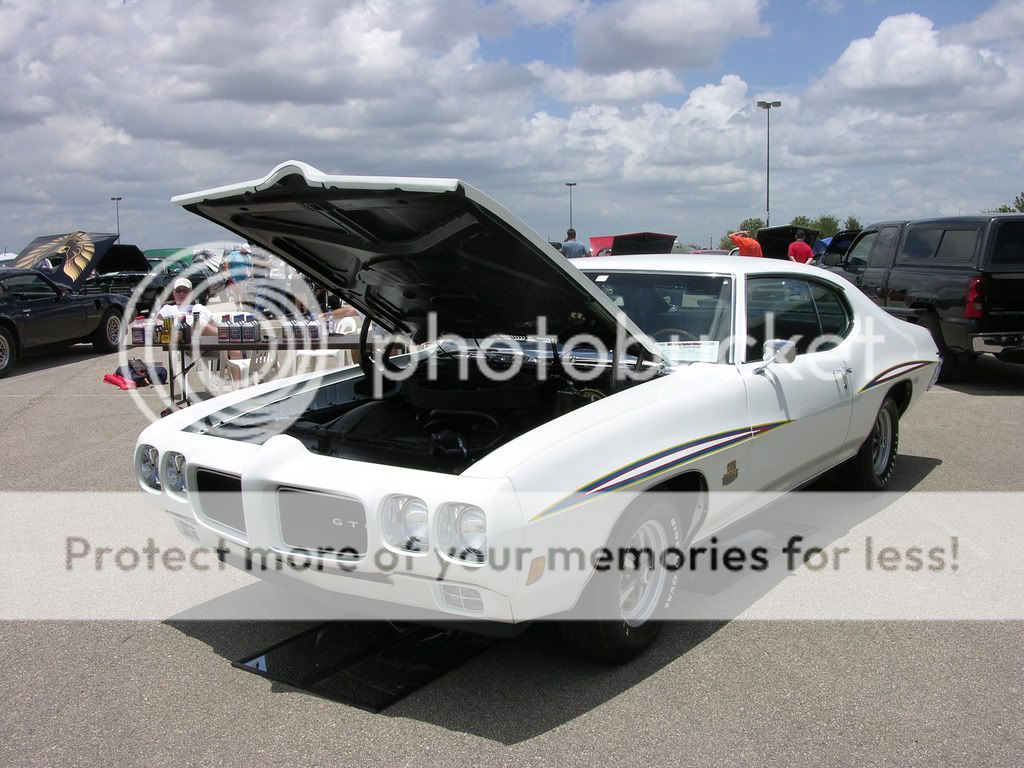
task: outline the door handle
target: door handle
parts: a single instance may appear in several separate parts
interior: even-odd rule
[[[849,377],[853,372],[852,368],[846,367],[848,368],[836,369],[833,372],[834,376],[841,376],[843,384],[845,390],[849,390]]]

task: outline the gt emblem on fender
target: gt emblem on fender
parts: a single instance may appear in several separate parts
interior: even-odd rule
[[[739,473],[736,460],[728,461],[726,471],[722,478],[722,485],[725,486],[729,485],[735,481],[738,477]]]

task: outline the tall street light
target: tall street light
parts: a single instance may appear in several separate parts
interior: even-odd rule
[[[565,184],[569,189],[569,228],[572,229],[573,227],[573,209],[572,198],[573,188],[578,184],[575,182],[566,182]]]
[[[110,198],[115,204],[116,231],[119,240],[120,233],[119,220],[119,203],[123,198],[120,196],[114,196]]]
[[[778,108],[782,106],[781,101],[762,101],[757,101],[757,106],[766,110],[767,114],[766,167],[766,227],[770,225],[770,113],[772,108]]]

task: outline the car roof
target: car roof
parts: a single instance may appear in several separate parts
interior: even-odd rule
[[[791,273],[795,275],[827,276],[820,268],[783,260],[741,256],[686,254],[655,254],[651,255],[626,255],[577,260],[573,263],[585,272],[621,271],[633,271],[679,273],[699,273],[743,275]]]

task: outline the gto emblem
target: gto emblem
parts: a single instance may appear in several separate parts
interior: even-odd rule
[[[728,461],[726,471],[722,478],[722,485],[726,486],[735,481],[738,477],[739,473],[736,460]]]
[[[352,528],[358,527],[358,521],[347,521],[341,518],[334,518],[332,521],[333,524],[337,526],[342,526],[348,523]]]

